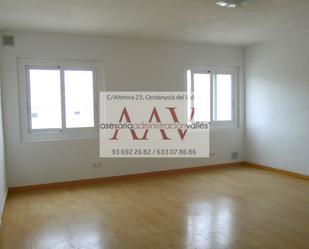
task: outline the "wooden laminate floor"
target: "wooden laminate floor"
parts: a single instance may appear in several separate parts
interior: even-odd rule
[[[236,248],[249,249],[259,248],[264,249],[309,249],[309,182],[291,177],[246,167],[236,167],[160,176],[154,176],[88,185],[10,194],[8,197],[0,233],[0,249],[7,249],[154,249],[212,249],[221,248],[232,249]]]

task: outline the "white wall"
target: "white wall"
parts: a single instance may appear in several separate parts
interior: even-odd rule
[[[231,151],[238,151],[240,156],[239,160],[242,160],[243,152],[243,49],[239,47],[194,44],[114,38],[108,38],[77,36],[69,36],[50,34],[9,32],[15,35],[16,47],[3,47],[2,65],[3,69],[3,82],[4,120],[6,135],[6,148],[8,179],[9,186],[17,186],[70,180],[145,172],[218,163],[231,162]],[[103,167],[99,169],[92,168],[91,163],[98,160],[98,139],[68,140],[29,142],[21,142],[19,125],[18,102],[17,57],[57,58],[74,59],[92,59],[103,60],[104,64],[106,90],[168,90],[172,91],[185,90],[185,78],[184,70],[187,64],[196,64],[234,66],[240,66],[240,128],[215,131],[211,133],[211,152],[215,152],[215,157],[208,160],[202,159],[116,159],[102,160]]]
[[[2,109],[2,105],[1,104],[2,100],[1,85],[1,65],[0,67],[0,226],[1,224],[1,219],[4,206],[7,193],[6,175],[5,164],[4,141],[3,134]],[[1,57],[1,47],[0,49],[0,59]]]
[[[246,155],[246,160],[252,162],[309,175],[309,86],[309,36],[291,37],[290,39],[271,41],[256,45],[250,46],[246,48]]]

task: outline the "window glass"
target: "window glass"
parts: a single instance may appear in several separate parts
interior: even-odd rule
[[[229,74],[217,74],[216,77],[216,95],[215,99],[216,113],[216,117],[215,121],[228,121],[232,120],[232,76]]]
[[[60,74],[60,70],[58,69],[53,70],[49,69],[29,69],[29,84],[30,104],[31,128],[32,130],[41,129],[62,129],[61,103],[61,91]]]
[[[88,71],[66,70],[64,72],[65,96],[65,105],[66,123],[66,127],[69,128],[94,127],[94,104],[93,87],[94,89],[93,80],[93,71]]]
[[[211,89],[210,74],[202,73],[194,73],[193,77],[194,87],[193,85],[194,93],[194,103],[195,111],[194,120],[197,121],[210,121],[210,101],[211,97],[210,93]]]

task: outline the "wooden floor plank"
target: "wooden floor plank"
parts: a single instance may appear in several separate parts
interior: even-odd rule
[[[0,249],[6,249],[146,249],[236,249],[240,248],[249,249],[255,248],[302,249],[309,248],[309,182],[304,180],[248,167],[241,166],[237,167],[157,176],[149,176],[133,179],[124,179],[115,181],[45,190],[29,191],[9,194],[0,231]]]

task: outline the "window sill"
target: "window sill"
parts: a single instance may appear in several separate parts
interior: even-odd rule
[[[99,138],[99,133],[97,129],[92,129],[88,130],[82,131],[81,130],[73,132],[59,132],[61,131],[55,132],[35,132],[23,134],[21,137],[21,141],[24,142],[45,141],[67,140],[76,140],[91,139],[95,139]]]

